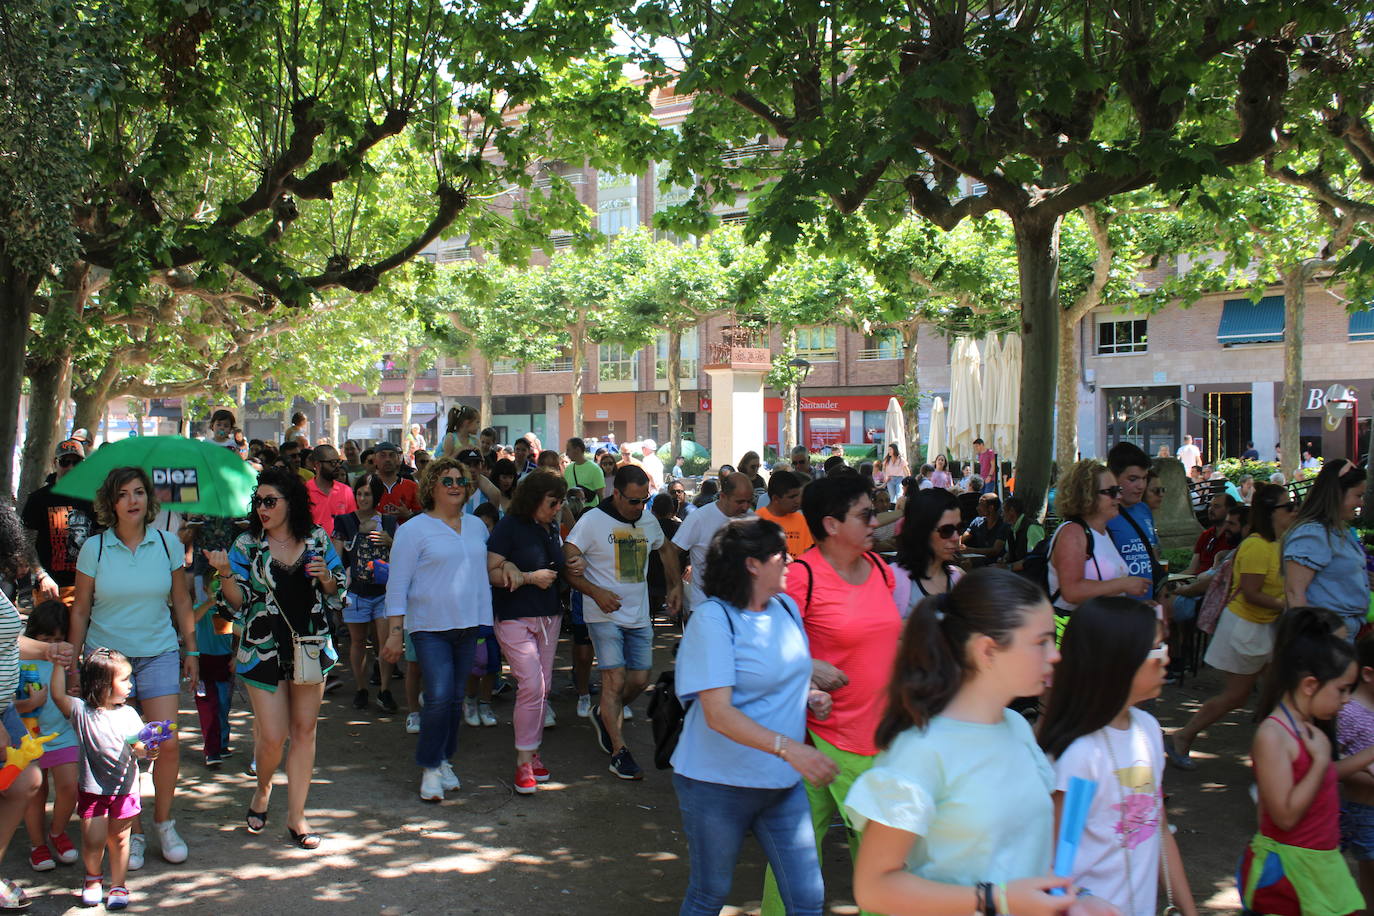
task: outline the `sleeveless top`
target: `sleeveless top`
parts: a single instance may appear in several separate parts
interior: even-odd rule
[[[1105,581],[1130,575],[1130,570],[1108,534],[1097,531],[1090,526],[1084,526],[1093,540],[1093,555],[1085,560],[1084,579],[1096,581]],[[1047,573],[1049,590],[1051,595],[1059,591],[1058,573],[1053,560],[1059,533],[1067,527],[1078,523],[1065,520],[1056,530],[1048,551]],[[1077,606],[1059,595],[1054,602],[1054,607],[1060,611],[1071,611]]]
[[[1340,846],[1340,804],[1336,765],[1333,761],[1328,763],[1322,782],[1310,806],[1293,828],[1285,831],[1277,826],[1263,808],[1260,814],[1260,834],[1284,845],[1317,850],[1333,850]],[[1313,762],[1311,754],[1306,745],[1293,727],[1278,716],[1269,717],[1277,722],[1294,737],[1298,744],[1299,753],[1292,763],[1292,779],[1295,784],[1306,776]]]

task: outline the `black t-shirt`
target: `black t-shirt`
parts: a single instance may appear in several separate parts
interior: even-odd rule
[[[487,543],[487,549],[513,563],[524,573],[544,569],[563,570],[564,560],[561,540],[555,528],[539,525],[527,517],[507,514],[496,524]],[[556,583],[545,590],[529,583],[513,591],[493,586],[493,613],[498,620],[512,620],[524,617],[550,616],[562,613],[559,591]]]
[[[361,523],[355,512],[334,516],[334,538],[343,542],[344,550],[342,561],[349,570],[349,592],[362,597],[376,597],[385,593],[387,586],[375,583],[372,570],[368,569],[368,563],[374,561],[389,562],[389,548],[375,542],[366,534],[361,533]],[[378,514],[383,532],[395,537],[397,523],[394,516]],[[369,521],[368,533],[376,529]]]
[[[985,517],[979,517],[973,521],[968,530],[969,536],[968,546],[979,549],[985,549],[992,548],[998,540],[1002,541],[1005,547],[1012,539],[1012,533],[1010,527],[1004,522],[999,521],[993,525],[989,525]]]
[[[666,574],[659,551],[653,551],[650,555],[649,564],[646,575],[646,580],[650,593],[657,595],[667,594]],[[671,543],[683,522],[674,517],[668,518],[658,518],[659,524],[663,531],[666,543]]]
[[[90,501],[54,494],[50,483],[33,492],[25,503],[22,514],[22,521],[25,527],[37,532],[36,545],[39,560],[59,586],[73,586],[75,582],[76,564],[81,547],[89,536],[97,532],[93,505]]]

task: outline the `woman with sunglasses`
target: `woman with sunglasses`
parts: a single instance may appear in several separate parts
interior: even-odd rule
[[[286,763],[288,799],[285,826],[293,844],[304,849],[318,849],[322,837],[310,827],[305,808],[314,769],[317,724],[325,683],[296,683],[294,636],[324,636],[320,673],[325,674],[339,661],[329,634],[328,615],[340,605],[347,575],[327,533],[313,522],[307,488],[295,472],[270,468],[260,473],[252,500],[248,531],[238,537],[229,552],[207,552],[207,558],[220,576],[223,597],[237,615],[242,631],[235,668],[246,684],[254,716],[256,788],[245,818],[248,832],[258,834],[266,827],[273,782],[288,736],[292,747]]]
[[[415,762],[422,768],[420,796],[424,802],[442,802],[445,792],[458,789],[461,784],[449,761],[456,754],[467,677],[472,669],[480,626],[492,626],[492,596],[487,568],[488,529],[482,520],[463,512],[475,481],[467,467],[455,458],[447,457],[432,461],[420,479],[419,496],[424,511],[399,527],[391,552],[386,604],[390,627],[382,658],[394,663],[400,659],[408,634],[423,672],[424,694]]]
[[[1367,573],[1364,550],[1352,525],[1362,503],[1367,473],[1349,460],[1339,459],[1324,464],[1296,514],[1292,529],[1283,545],[1284,572],[1289,607],[1316,606],[1334,611],[1345,620],[1348,640],[1354,641],[1369,611],[1372,574]]]
[[[1085,459],[1073,465],[1058,487],[1057,506],[1064,521],[1054,533],[1049,549],[1048,582],[1051,602],[1056,610],[1057,627],[1060,633],[1076,605],[1095,597],[1127,596],[1145,599],[1151,594],[1153,586],[1150,579],[1132,575],[1107,531],[1107,523],[1119,514],[1121,489],[1110,469],[1097,460]]]
[[[1164,741],[1169,762],[1182,769],[1194,769],[1197,765],[1189,756],[1190,748],[1199,733],[1228,713],[1243,706],[1272,656],[1278,620],[1286,608],[1280,545],[1294,521],[1295,506],[1286,488],[1270,484],[1259,484],[1250,511],[1250,535],[1240,544],[1233,562],[1229,602],[1221,614],[1203,660],[1227,675],[1221,693],[1205,702],[1185,725]]]
[[[957,564],[960,545],[959,523],[961,515],[957,499],[949,490],[942,488],[928,488],[917,493],[906,502],[896,561],[893,565],[895,584],[893,597],[904,619],[925,596],[948,593],[964,574]]]
[[[557,582],[565,560],[557,523],[569,487],[560,473],[543,469],[528,474],[517,486],[507,513],[497,524],[487,545],[487,570],[494,588],[492,594],[495,634],[517,684],[513,722],[516,754],[514,788],[518,794],[533,794],[550,776],[539,755],[544,727],[554,722],[547,698],[552,688],[553,661],[559,635],[562,610]]]

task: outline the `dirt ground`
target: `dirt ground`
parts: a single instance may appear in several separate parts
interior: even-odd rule
[[[412,737],[403,731],[404,716],[351,709],[352,683],[327,696],[320,720],[317,775],[308,806],[314,827],[326,836],[322,849],[309,853],[287,845],[284,826],[285,786],[280,774],[266,832],[251,837],[242,826],[253,783],[243,772],[251,742],[245,700],[236,698],[234,755],[216,772],[201,765],[195,710],[188,696],[182,704],[183,766],[175,816],[192,858],[180,867],[165,864],[150,843],[147,866],[130,877],[133,912],[156,907],[194,914],[287,913],[297,916],[316,914],[675,914],[689,868],[670,771],[653,770],[646,697],[635,704],[636,719],[627,724],[628,743],[648,772],[641,783],[613,778],[587,721],[576,717],[564,638],[559,657],[554,705],[560,724],[546,734],[543,757],[554,778],[532,797],[513,794],[512,690],[496,700],[497,728],[464,728],[455,766],[464,786],[439,805],[420,803]],[[1195,773],[1167,772],[1166,791],[1195,896],[1206,912],[1237,912],[1233,865],[1255,824],[1248,792],[1249,715],[1235,714],[1213,728],[1196,745],[1201,764]],[[26,836],[21,826],[2,871],[35,898],[32,914],[82,912],[75,897],[82,877],[80,863],[37,874],[28,867]],[[823,848],[830,913],[855,913],[846,851],[836,828]],[[755,843],[747,843],[726,914],[756,910],[761,894],[763,859]],[[1166,692],[1157,712],[1166,725],[1177,724],[1220,684],[1210,673]],[[655,661],[667,667],[675,631],[662,624],[657,631]]]

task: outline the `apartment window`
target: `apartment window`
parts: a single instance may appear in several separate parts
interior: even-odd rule
[[[1147,319],[1101,319],[1098,324],[1098,334],[1097,355],[1109,355],[1147,352],[1148,346]]]
[[[834,361],[837,357],[837,337],[836,328],[832,326],[818,326],[798,329],[796,335],[798,356],[813,361]]]
[[[619,344],[604,344],[599,346],[599,380],[604,381],[635,381],[638,375],[638,352]]]
[[[699,373],[699,339],[695,328],[681,335],[680,354],[680,378],[695,379]],[[669,334],[659,334],[656,340],[655,349],[655,377],[659,379],[668,378]]]
[[[652,412],[647,415],[647,421],[649,437],[662,446],[668,444],[670,424],[670,414],[666,412]],[[696,413],[683,411],[681,415],[681,431],[684,439],[694,441],[696,429],[695,425]]]
[[[495,359],[493,366],[493,374],[518,374],[521,370],[521,366],[517,360],[506,358]]]
[[[864,348],[859,355],[860,360],[900,359],[902,351],[902,338],[900,332],[893,330],[888,330],[875,335],[870,335],[865,338]]]
[[[635,177],[618,173],[602,172],[598,174],[598,228],[605,235],[613,235],[633,229],[638,225],[637,181]]]

